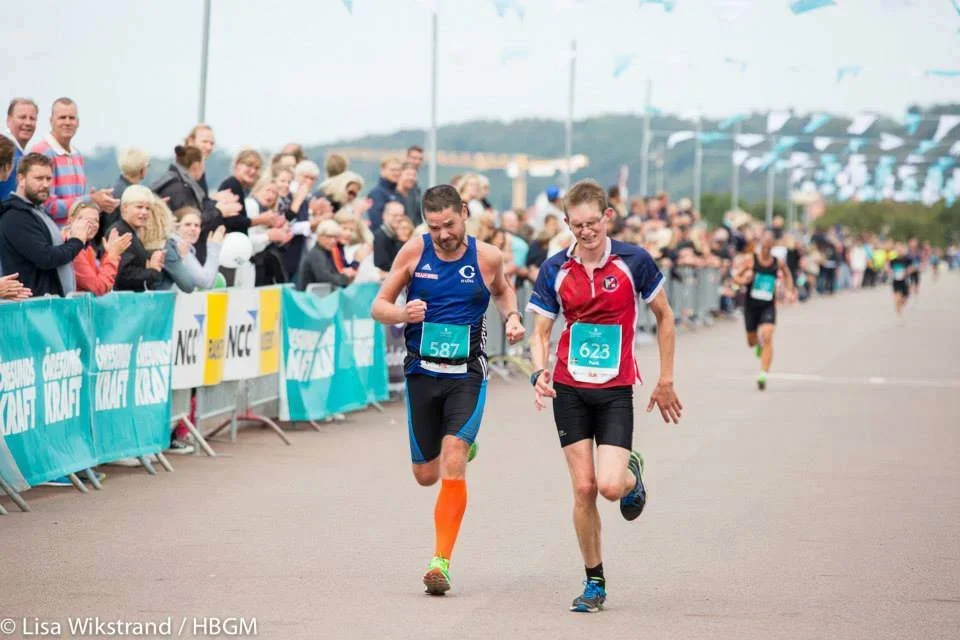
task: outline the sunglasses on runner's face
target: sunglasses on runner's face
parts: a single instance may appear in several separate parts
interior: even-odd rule
[[[350,190],[346,192],[347,196],[351,198],[355,198],[358,196],[359,192]]]

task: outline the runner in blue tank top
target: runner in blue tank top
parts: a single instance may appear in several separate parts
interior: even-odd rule
[[[435,509],[436,551],[423,578],[427,593],[441,595],[450,589],[449,562],[466,506],[465,464],[472,456],[485,402],[487,370],[484,319],[491,297],[506,320],[506,335],[511,344],[524,339],[524,329],[514,290],[504,276],[502,255],[497,248],[466,235],[467,210],[456,189],[446,184],[428,189],[423,195],[422,211],[430,233],[413,238],[401,248],[373,306],[372,317],[385,324],[406,324],[405,334],[407,350],[405,365],[409,437],[414,477],[422,487],[442,481]],[[403,290],[407,289],[407,304],[399,308],[395,302]]]

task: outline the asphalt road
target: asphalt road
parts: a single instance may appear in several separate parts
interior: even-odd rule
[[[172,620],[173,635],[193,636],[195,616],[254,618],[261,638],[643,638],[958,638],[960,628],[960,277],[951,273],[934,286],[929,277],[902,324],[896,320],[889,290],[868,291],[781,310],[770,389],[760,394],[753,385],[757,362],[745,345],[740,322],[727,322],[679,338],[676,384],[686,409],[681,427],[665,426],[653,415],[639,414],[635,442],[647,460],[648,507],[640,519],[627,524],[612,503],[601,505],[609,608],[594,616],[567,612],[584,576],[571,521],[571,491],[549,412],[534,412],[530,388],[523,381],[491,383],[479,457],[468,469],[469,505],[451,567],[454,589],[443,599],[424,596],[419,578],[433,550],[433,506],[437,488],[419,488],[410,475],[404,407],[394,402],[383,416],[370,410],[320,432],[293,431],[289,448],[267,430],[245,429],[237,442],[213,441],[222,457],[173,457],[176,472],[149,478],[143,471],[109,467],[104,490],[83,496],[71,489],[38,488],[26,494],[35,512],[22,515],[4,498],[11,515],[0,518],[0,618],[14,617],[20,638],[24,616],[29,626],[83,615],[130,622]],[[639,359],[651,385],[656,379],[656,348],[641,347]],[[645,406],[650,388],[638,388],[637,404]]]

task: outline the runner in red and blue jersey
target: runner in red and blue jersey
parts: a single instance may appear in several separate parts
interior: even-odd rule
[[[543,397],[553,398],[554,417],[574,488],[574,523],[586,570],[583,594],[574,600],[570,611],[595,612],[602,608],[606,595],[600,545],[600,518],[596,505],[597,493],[610,501],[619,500],[621,513],[628,520],[635,520],[645,507],[646,493],[642,480],[643,459],[633,450],[633,385],[641,380],[633,351],[638,299],[649,305],[656,319],[660,358],[660,377],[646,411],[658,406],[665,422],[679,423],[682,407],[673,388],[675,335],[674,318],[663,288],[664,277],[648,253],[639,247],[615,241],[607,237],[607,222],[615,213],[607,204],[604,189],[593,180],[584,180],[574,185],[564,199],[566,220],[577,241],[570,249],[552,256],[542,265],[527,309],[538,314],[531,346],[535,372],[531,377],[538,409],[544,408]],[[553,322],[561,315],[567,323],[559,342],[554,373],[546,370]],[[597,443],[597,464],[594,463],[593,441]]]

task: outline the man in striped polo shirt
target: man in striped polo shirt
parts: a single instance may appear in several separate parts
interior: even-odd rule
[[[77,104],[70,98],[60,97],[53,104],[51,118],[51,132],[45,139],[35,145],[31,151],[40,153],[50,158],[53,164],[53,181],[50,198],[44,203],[43,208],[60,227],[66,224],[69,208],[78,199],[90,199],[106,213],[112,213],[120,202],[112,196],[112,188],[92,190],[88,195],[82,155],[71,146],[71,142],[76,133],[79,123]]]

